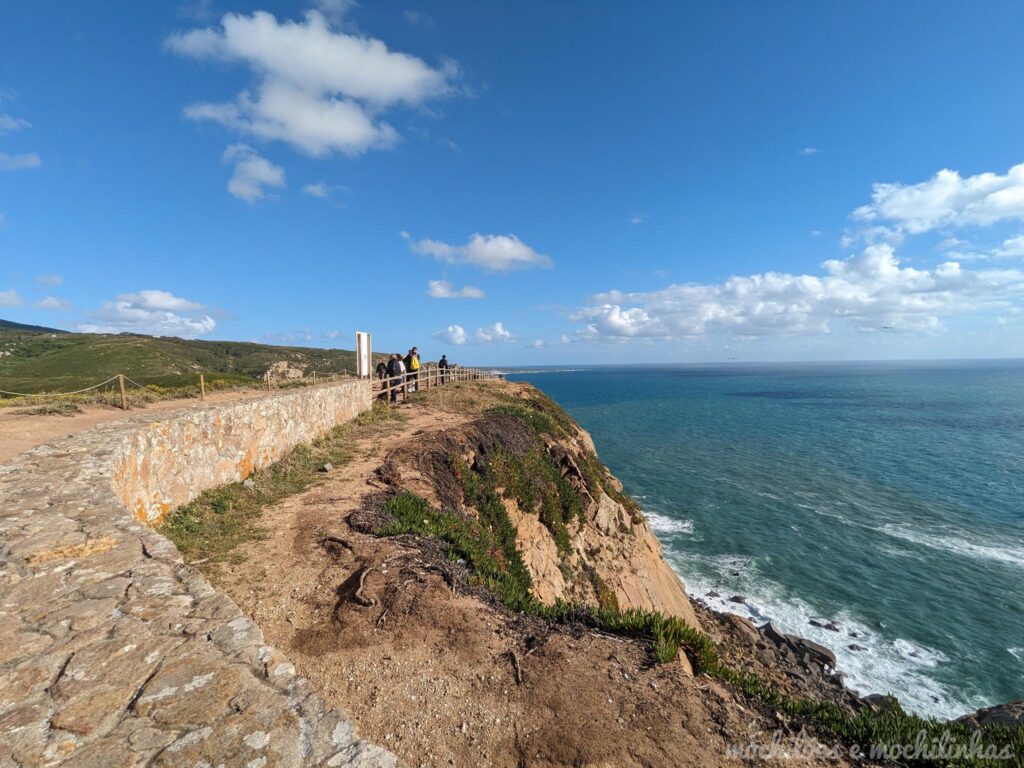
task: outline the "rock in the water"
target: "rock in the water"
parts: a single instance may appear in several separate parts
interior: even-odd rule
[[[975,712],[961,717],[956,721],[965,723],[973,727],[980,727],[995,724],[999,724],[1011,727],[1019,727],[1024,726],[1024,700],[1020,700],[987,708],[980,709]]]
[[[734,595],[729,598],[729,602],[733,603],[742,604],[746,603],[746,598],[741,595]]]
[[[848,644],[849,649],[856,652],[866,651],[869,650],[865,647],[855,643]]]

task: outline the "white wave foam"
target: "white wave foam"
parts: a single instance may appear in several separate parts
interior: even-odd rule
[[[879,530],[892,537],[932,549],[949,552],[971,558],[1005,563],[1024,569],[1024,548],[1013,546],[999,546],[972,540],[970,534],[961,531],[951,530],[936,534],[918,530],[902,524],[884,524]]]
[[[1020,647],[1012,647],[1007,649],[1009,653],[1013,656],[1019,661],[1024,662],[1024,648]]]
[[[666,558],[684,581],[690,594],[718,611],[739,614],[759,624],[770,621],[787,633],[811,639],[831,649],[836,655],[838,669],[846,675],[846,685],[862,694],[891,693],[897,696],[906,709],[922,715],[950,719],[983,706],[984,702],[965,700],[932,678],[929,672],[949,660],[940,651],[919,645],[905,639],[886,636],[883,629],[869,627],[844,611],[830,618],[840,624],[841,630],[836,632],[809,624],[811,618],[821,618],[821,612],[799,598],[786,593],[782,586],[762,578],[753,559],[735,555],[704,556],[674,551],[666,544]],[[738,604],[730,599],[741,595],[746,601]],[[853,645],[867,650],[853,650]]]
[[[693,533],[693,522],[690,520],[674,518],[645,510],[645,515],[652,531],[656,533],[668,535],[689,534]]]

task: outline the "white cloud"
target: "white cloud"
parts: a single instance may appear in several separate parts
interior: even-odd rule
[[[260,11],[248,16],[230,13],[222,18],[220,29],[204,28],[170,36],[165,43],[170,50],[187,57],[246,64],[259,80],[253,90],[244,90],[232,102],[201,102],[185,107],[186,118],[218,122],[238,131],[268,139],[285,141],[315,158],[338,152],[356,156],[370,149],[391,147],[399,139],[396,131],[379,117],[382,111],[397,104],[416,106],[451,92],[458,68],[449,61],[436,68],[411,55],[392,51],[381,40],[335,31],[321,11],[308,11],[303,21],[278,21],[272,14]],[[330,2],[335,21],[349,4]]]
[[[946,238],[939,243],[937,247],[938,250],[951,250],[960,248],[971,245],[966,241],[952,236]]]
[[[304,193],[310,196],[322,199],[326,199],[330,194],[330,187],[323,181],[307,184],[302,188]]]
[[[650,214],[643,212],[634,213],[630,216],[629,223],[632,225],[638,225],[644,223],[650,219]]]
[[[314,0],[313,4],[335,25],[340,24],[348,12],[358,5],[357,0]]]
[[[0,151],[0,170],[19,170],[35,168],[41,166],[41,159],[37,154],[31,153],[15,155],[9,155]]]
[[[202,305],[161,290],[144,290],[134,293],[121,294],[112,301],[104,302],[99,310],[89,315],[91,321],[77,325],[77,330],[84,333],[120,333],[125,332],[166,336],[177,336],[192,338],[212,332],[217,324]]]
[[[14,307],[21,306],[23,302],[19,294],[15,290],[11,289],[11,290],[0,291],[0,307]]]
[[[465,331],[461,326],[453,324],[441,331],[437,331],[433,335],[434,338],[449,344],[458,345],[462,345],[466,343],[467,335]]]
[[[441,241],[426,239],[411,242],[409,234],[403,231],[402,237],[410,241],[410,248],[414,253],[430,256],[440,261],[452,264],[468,264],[493,271],[508,271],[535,267],[550,268],[553,261],[547,256],[539,253],[513,235],[489,235],[473,234],[465,245],[454,246]]]
[[[225,151],[223,157],[224,162],[234,164],[234,170],[227,186],[229,193],[242,200],[251,203],[264,198],[266,193],[266,187],[282,188],[285,184],[285,174],[283,168],[272,163],[261,156],[250,146],[243,144],[236,144],[228,147]]]
[[[40,275],[36,278],[36,282],[41,285],[55,286],[63,284],[63,277],[58,274],[43,274],[45,275]]]
[[[470,286],[466,286],[460,289],[456,289],[452,283],[441,280],[431,280],[428,284],[427,295],[434,298],[443,299],[457,299],[461,298],[476,299],[481,299],[485,298],[485,294],[481,289]]]
[[[330,330],[323,333],[324,338],[331,339],[335,339],[340,335],[340,331],[334,330]]]
[[[723,333],[741,337],[753,337],[831,332],[833,325],[846,325],[860,331],[889,330],[923,332],[941,329],[943,318],[990,308],[1004,308],[1024,299],[1024,270],[965,270],[957,262],[947,261],[930,270],[901,267],[892,244],[880,243],[867,246],[862,252],[844,259],[823,262],[824,275],[793,274],[773,272],[728,278],[724,283],[672,285],[660,291],[633,293],[614,291],[593,297],[592,304],[576,311],[571,318],[585,324],[585,333],[591,337],[683,339]]]
[[[805,157],[813,156],[819,153],[821,151],[817,148],[808,146],[803,148],[799,150],[798,155]]]
[[[809,233],[811,237],[815,237],[815,238],[819,237],[823,234],[822,230],[818,229],[814,229],[809,232]]]
[[[35,307],[39,309],[58,311],[66,311],[71,309],[70,303],[65,300],[50,296],[49,296],[35,303]]]
[[[24,119],[16,118],[7,114],[0,114],[0,135],[26,129],[31,127],[30,123]]]
[[[477,329],[474,334],[474,338],[478,341],[483,343],[502,342],[515,340],[513,334],[506,330],[501,322],[496,322],[491,326]]]
[[[302,188],[303,193],[311,197],[323,200],[331,200],[335,197],[335,193],[350,193],[351,189],[343,185],[333,185],[321,180],[304,185]],[[335,207],[344,207],[341,203],[334,201]]]
[[[403,11],[403,17],[409,24],[413,26],[428,27],[433,26],[434,22],[432,17],[425,13],[415,10],[408,9]]]
[[[1008,259],[1024,258],[1024,235],[1018,235],[1004,240],[1000,245],[993,246],[979,247],[955,238],[949,238],[938,245],[939,249],[944,250],[946,259],[969,262]]]
[[[964,178],[956,171],[945,169],[938,172],[932,179],[916,184],[885,183],[874,185],[871,204],[856,209],[853,214],[854,219],[870,222],[883,220],[893,222],[913,235],[944,227],[987,226],[1004,220],[1024,220],[1024,163],[1011,167],[1006,175],[984,173]]]
[[[1005,240],[1000,248],[997,249],[995,255],[1000,258],[1009,258],[1020,257],[1024,258],[1024,235],[1019,235]]]

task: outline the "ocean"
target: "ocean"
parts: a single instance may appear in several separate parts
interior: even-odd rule
[[[861,693],[893,693],[911,712],[949,719],[983,706],[1024,698],[1024,361],[948,362],[595,367],[562,372],[540,370],[508,375],[511,380],[528,380],[555,399],[592,434],[603,461],[642,505],[668,559],[693,595],[717,609],[748,616],[759,624],[771,620],[787,632],[810,638],[833,649],[848,686]]]

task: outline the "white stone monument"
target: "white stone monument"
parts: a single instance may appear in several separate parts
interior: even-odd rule
[[[372,355],[371,334],[367,332],[356,332],[356,357],[357,377],[362,378],[370,378],[372,369],[371,367]]]

